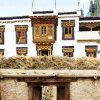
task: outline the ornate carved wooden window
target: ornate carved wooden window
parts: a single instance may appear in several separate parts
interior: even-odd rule
[[[16,34],[16,43],[19,44],[26,44],[27,42],[27,32],[28,26],[26,25],[17,25],[15,26]]]
[[[86,46],[85,48],[87,58],[88,57],[96,57],[97,50],[97,46]]]
[[[4,54],[4,49],[0,49],[0,56],[3,56]]]
[[[26,57],[27,53],[27,47],[17,47],[16,50],[17,50],[17,54],[20,55],[25,55]]]
[[[62,20],[62,29],[63,33],[62,38],[64,40],[69,39],[67,40],[74,39],[74,30],[75,22],[71,20],[69,21]]]
[[[41,42],[39,43],[45,42],[43,43],[47,42],[45,43],[49,42],[53,42],[55,38],[54,31],[54,25],[52,24],[34,24],[34,41],[37,42]]]
[[[63,46],[62,48],[63,52],[63,55],[69,57],[73,57],[74,47],[75,46],[70,46],[66,47],[68,46]]]
[[[53,48],[52,44],[46,45],[42,45],[44,44],[40,45],[37,45],[37,56],[42,56],[47,55],[48,56],[52,55],[52,46]]]
[[[4,44],[4,30],[5,30],[4,26],[0,26],[0,44]]]

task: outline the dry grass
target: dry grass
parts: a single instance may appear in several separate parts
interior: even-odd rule
[[[52,56],[46,57],[48,56],[40,57],[31,57],[19,56],[17,57],[9,57],[11,58],[0,57],[0,68],[11,69],[9,68],[18,69],[100,69],[100,59],[96,58],[90,58],[86,57],[78,58],[70,58],[66,57]]]

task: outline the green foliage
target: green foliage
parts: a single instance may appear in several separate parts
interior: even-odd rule
[[[100,39],[98,39],[97,41],[98,45],[100,43]]]
[[[0,57],[0,68],[7,69],[11,69],[9,68],[16,69],[41,69],[39,70],[43,69],[41,70],[46,69],[46,70],[53,69],[59,69],[57,70],[62,69],[98,69],[99,66],[100,68],[100,59],[96,58],[83,57],[81,58],[70,58],[66,57],[54,56],[48,56],[40,57],[42,56],[38,57],[31,57],[20,56],[16,57],[9,57],[11,58]]]

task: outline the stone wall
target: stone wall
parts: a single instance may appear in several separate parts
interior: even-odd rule
[[[33,70],[34,71],[25,70],[13,70],[12,72],[8,70],[3,70],[1,71],[1,75],[0,88],[1,100],[29,100],[28,97],[28,83],[23,80],[24,78],[29,77],[33,79],[35,77],[41,77],[39,76],[46,78],[44,79],[49,79],[46,77],[51,76],[52,76],[53,80],[55,81],[57,81],[53,79],[55,79],[55,75],[57,77],[63,78],[64,76],[65,80],[71,78],[70,83],[69,81],[70,85],[69,84],[70,88],[69,90],[70,96],[70,100],[100,100],[100,71],[92,70],[93,71],[87,70],[89,71],[83,70],[70,70],[64,71],[66,70],[54,71],[42,71],[44,70],[39,71]],[[44,94],[48,95],[47,96],[47,99],[50,95],[52,96],[48,99],[46,100],[57,100],[57,91],[56,86],[52,85],[49,85],[52,87],[48,87],[48,88]],[[18,79],[21,79],[22,77],[22,80],[19,81]],[[52,81],[51,79],[50,83]],[[49,91],[50,89],[50,93]],[[24,74],[23,72],[24,71]]]
[[[10,78],[2,80],[1,79],[0,85],[1,97],[2,99],[0,100],[28,100],[28,90],[27,83],[23,82],[17,82],[17,80],[15,79],[8,79]]]
[[[95,80],[91,79],[79,79],[79,80],[75,82],[71,82],[70,87],[70,96],[71,100],[100,100],[100,79]]]

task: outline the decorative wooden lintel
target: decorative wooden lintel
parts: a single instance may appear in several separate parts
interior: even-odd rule
[[[35,23],[44,24],[42,23],[49,24],[47,23],[51,24],[49,23],[53,24],[58,25],[58,16],[53,15],[55,16],[50,15],[52,16],[31,16],[31,18],[30,16],[32,25],[33,27]]]
[[[15,25],[15,30],[17,31],[24,30],[22,31],[27,31],[28,30],[28,26],[26,25]]]
[[[18,81],[24,81],[28,83],[36,83],[40,84],[38,83],[43,84],[53,84],[62,83],[73,82],[77,81],[78,78],[73,77],[75,78],[67,78],[63,77],[59,78],[61,77],[55,77],[57,76],[53,77],[48,76],[50,77],[37,77],[29,78],[31,77],[27,78],[29,77],[25,78],[17,78]]]

